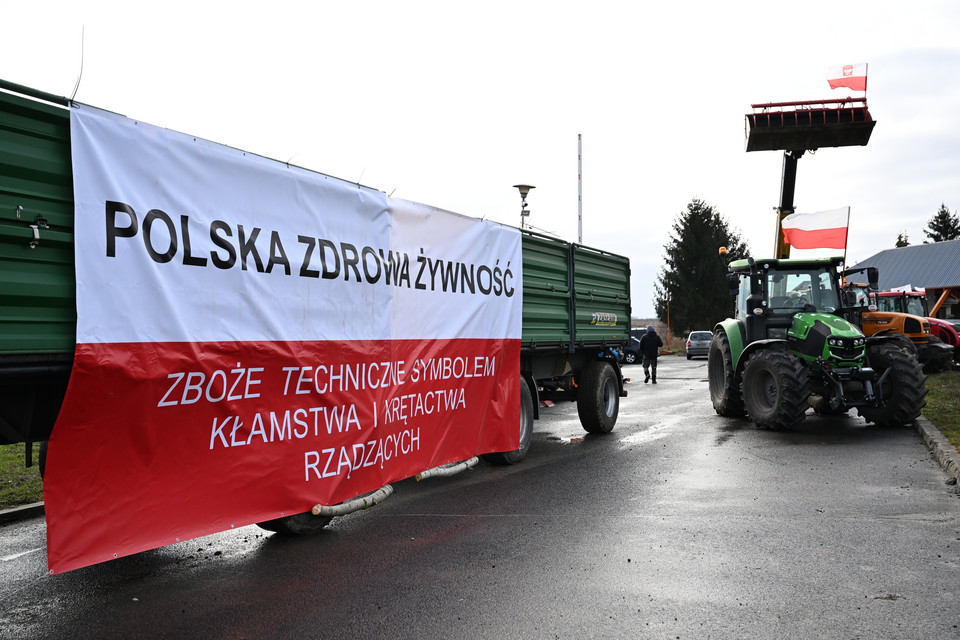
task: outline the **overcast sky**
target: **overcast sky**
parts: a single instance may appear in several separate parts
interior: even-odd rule
[[[902,231],[913,245],[925,240],[924,229],[941,204],[960,211],[960,2],[676,2],[362,2],[43,2],[4,2],[0,78],[70,97],[82,69],[77,101],[373,187],[395,196],[519,226],[520,197],[512,184],[532,184],[530,225],[574,242],[577,238],[577,135],[583,138],[583,243],[630,257],[634,316],[653,317],[653,290],[675,219],[695,197],[717,208],[758,256],[772,256],[782,161],[781,152],[744,152],[744,117],[753,103],[862,96],[827,87],[828,66],[868,62],[868,99],[876,125],[868,146],[821,150],[799,161],[795,202],[798,213],[852,207],[848,259],[851,265],[893,245]],[[793,257],[824,255],[794,250]]]

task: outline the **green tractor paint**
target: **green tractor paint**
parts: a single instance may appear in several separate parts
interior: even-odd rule
[[[915,356],[901,348],[894,336],[866,337],[852,319],[856,308],[846,307],[842,294],[842,257],[806,260],[747,259],[731,262],[727,277],[729,292],[737,299],[735,316],[716,324],[708,359],[709,388],[713,405],[719,415],[733,417],[749,416],[760,428],[785,428],[801,422],[811,406],[819,414],[845,413],[853,407],[869,422],[885,425],[910,423],[920,414],[926,393],[925,378]]]

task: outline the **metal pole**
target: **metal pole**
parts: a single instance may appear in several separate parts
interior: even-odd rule
[[[582,141],[581,134],[578,134],[578,244],[582,244]]]
[[[671,343],[670,312],[670,308],[671,296],[672,295],[668,294],[667,301],[667,345],[666,349],[669,353],[671,349]]]

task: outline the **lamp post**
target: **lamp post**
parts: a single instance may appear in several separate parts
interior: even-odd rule
[[[521,229],[525,228],[525,218],[529,216],[531,212],[527,208],[526,197],[530,190],[534,189],[534,186],[522,184],[514,185],[519,191],[521,196],[521,223],[520,227]]]

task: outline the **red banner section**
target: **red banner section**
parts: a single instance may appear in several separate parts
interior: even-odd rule
[[[48,560],[51,573],[61,572],[206,534],[310,510],[315,504],[335,504],[430,468],[488,452],[513,450],[519,446],[519,430],[502,427],[519,421],[519,339],[442,340],[78,344],[74,371],[61,419],[50,442],[44,496],[49,510],[60,515],[48,521]]]

